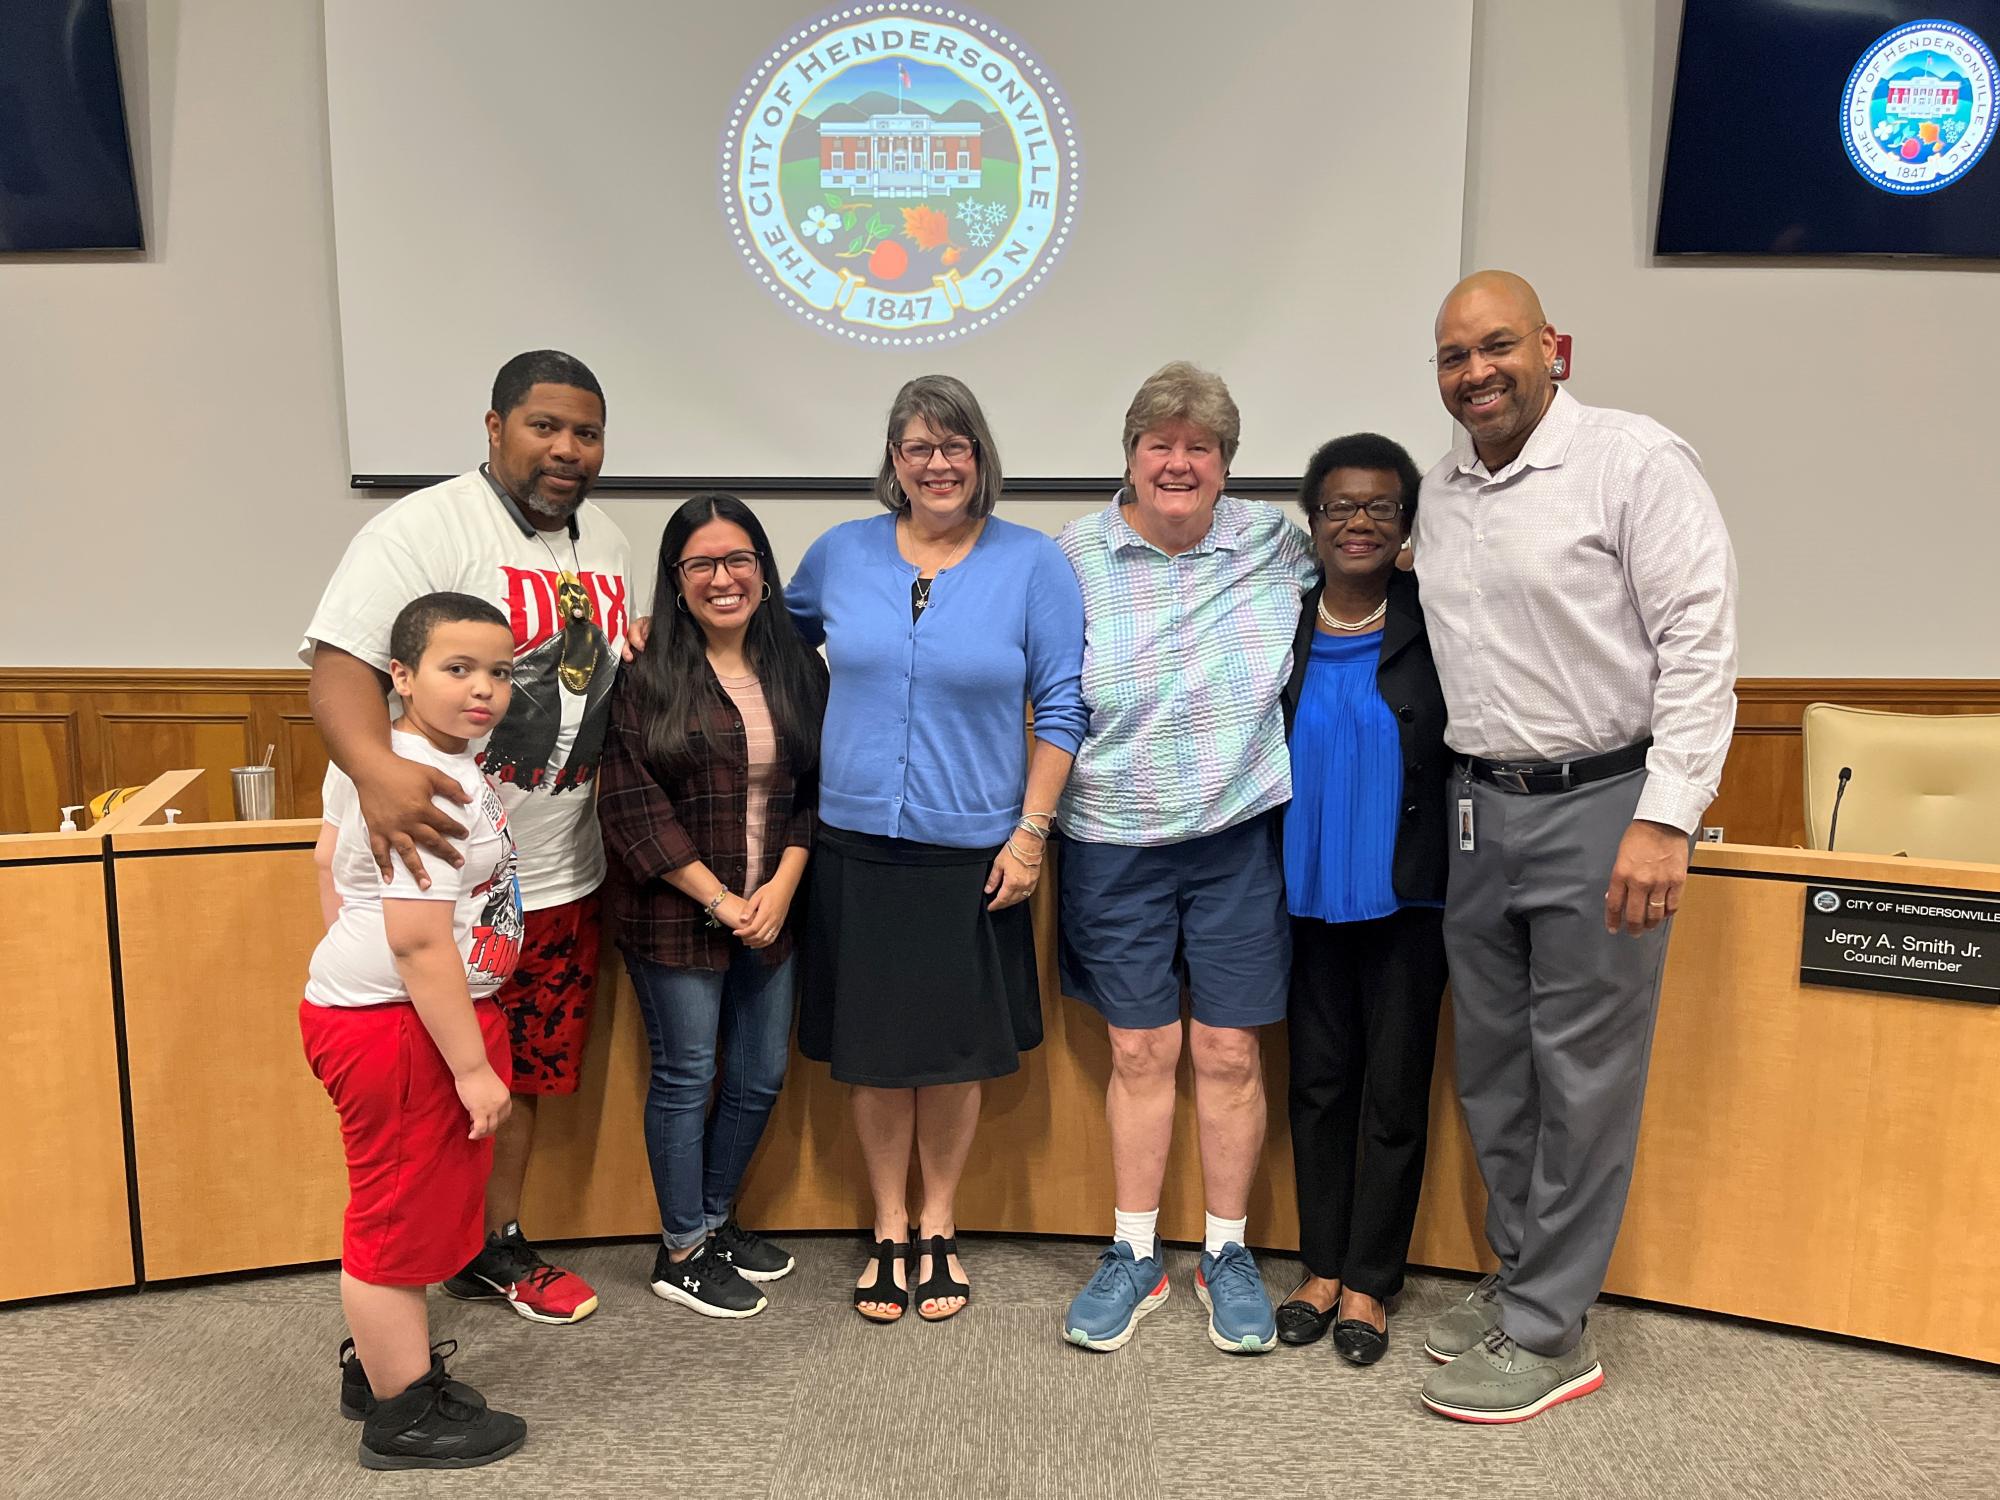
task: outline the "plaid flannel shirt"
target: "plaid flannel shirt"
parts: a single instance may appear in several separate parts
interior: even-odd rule
[[[694,737],[698,764],[673,773],[647,762],[634,674],[626,670],[617,679],[598,787],[597,810],[608,858],[606,892],[618,945],[665,966],[717,971],[727,969],[737,942],[726,928],[710,927],[702,906],[660,877],[700,860],[733,892],[742,894],[747,872],[748,750],[742,718],[709,671],[714,700],[707,723],[718,744]],[[782,763],[769,789],[763,843],[774,865],[786,847],[810,848],[815,832],[816,782],[810,778],[802,787]],[[792,953],[797,903],[775,942],[756,952],[766,967],[778,964]]]

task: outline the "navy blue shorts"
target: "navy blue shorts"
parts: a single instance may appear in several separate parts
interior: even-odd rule
[[[1129,1029],[1155,1028],[1179,1021],[1181,980],[1187,979],[1195,1019],[1214,1027],[1248,1028],[1280,1021],[1286,1014],[1291,949],[1275,812],[1212,834],[1160,847],[1132,847],[1062,839],[1059,858],[1060,970],[1063,991],[1094,1007],[1112,1025]]]

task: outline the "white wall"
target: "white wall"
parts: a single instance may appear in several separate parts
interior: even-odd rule
[[[1996,423],[1990,344],[2000,325],[2000,271],[1909,262],[1837,267],[1763,263],[1651,263],[1649,256],[1679,25],[1677,0],[1485,0],[1476,20],[1466,222],[1466,266],[1512,268],[1536,283],[1552,321],[1576,337],[1575,395],[1588,402],[1643,411],[1677,431],[1699,450],[1736,543],[1740,574],[1740,669],[1744,676],[2000,676],[1993,575],[2000,552],[2000,473],[1991,455]]]
[[[0,479],[18,583],[0,595],[0,665],[282,666],[344,542],[380,505],[345,488],[319,7],[294,0],[114,0],[151,247],[146,256],[0,260]],[[1651,265],[1647,252],[1678,17],[1678,0],[1482,0],[1475,36],[1465,263],[1515,268],[1537,282],[1554,322],[1576,335],[1579,398],[1648,411],[1703,452],[1742,558],[1745,675],[1984,676],[1997,673],[1989,572],[2000,551],[2000,507],[1983,440],[1994,427],[1986,345],[2000,326],[2000,276],[1987,269]],[[780,556],[792,560],[821,528],[869,509],[862,501],[759,500]],[[609,500],[647,574],[670,499]],[[1385,377],[1427,381],[1428,328],[1380,357]],[[1020,500],[1008,514],[1052,530],[1089,503]],[[466,393],[466,462],[483,456],[482,392]],[[1128,391],[1118,390],[1096,415],[1111,451]],[[673,418],[621,409],[612,391],[612,426]]]

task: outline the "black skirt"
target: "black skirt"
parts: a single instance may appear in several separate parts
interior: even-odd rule
[[[948,848],[821,826],[812,862],[802,967],[799,1045],[805,1056],[828,1064],[841,1082],[884,1088],[905,1088],[980,1080],[1015,1073],[1023,1053],[1042,1041],[1037,961],[1028,901],[991,913],[984,888],[997,849]]]

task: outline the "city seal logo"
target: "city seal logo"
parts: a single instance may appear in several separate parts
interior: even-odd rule
[[[1081,158],[1070,111],[1048,71],[1000,29],[961,10],[937,5],[860,4],[837,10],[788,37],[756,66],[733,103],[724,134],[723,197],[729,232],[751,272],[771,293],[819,328],[866,345],[900,346],[940,343],[985,329],[1016,307],[1042,283],[1074,230]]]
[[[1840,897],[1835,892],[1828,890],[1822,890],[1814,895],[1814,906],[1819,912],[1828,914],[1838,911],[1841,906]]]
[[[1927,20],[1905,24],[1881,36],[1862,56],[1849,77],[1843,98],[1842,131],[1848,158],[1864,179],[1879,189],[1899,196],[1937,192],[1962,178],[1983,156],[1993,136],[1995,54],[1977,34],[1953,21]]]

